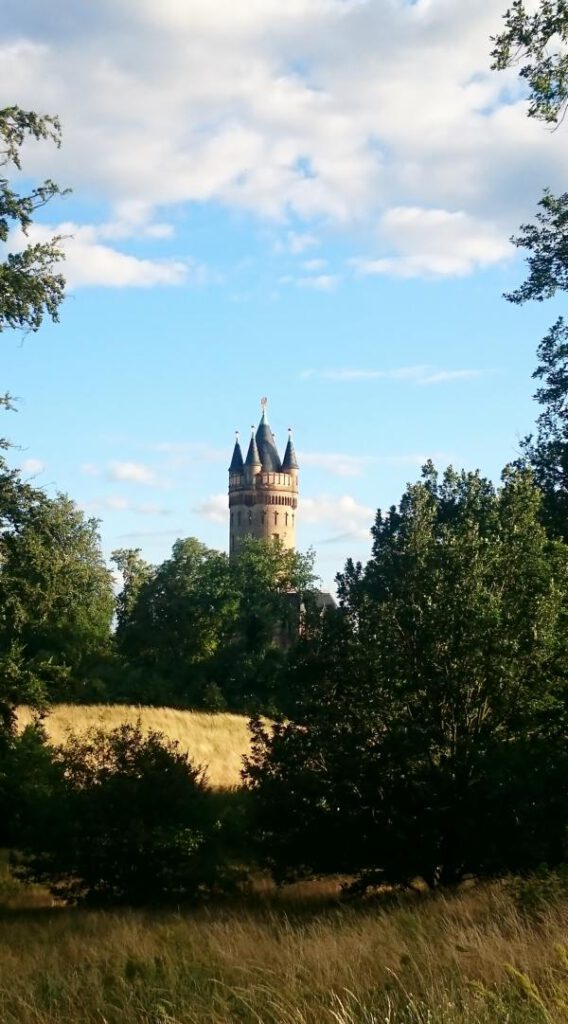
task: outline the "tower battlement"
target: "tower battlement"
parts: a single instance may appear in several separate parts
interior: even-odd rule
[[[296,510],[298,506],[298,465],[290,430],[284,456],[281,461],[267,417],[267,400],[263,398],[261,419],[255,434],[253,426],[246,458],[243,460],[238,433],[229,470],[230,554],[237,553],[244,538],[248,536],[258,539],[278,540],[287,548],[295,548]]]

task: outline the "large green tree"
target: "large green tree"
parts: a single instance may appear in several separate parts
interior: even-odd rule
[[[143,563],[137,551],[119,550],[112,555],[125,583],[118,599],[117,647],[129,669],[126,685],[131,688],[130,696],[145,700],[169,699],[187,705],[227,706],[243,709],[274,708],[278,686],[277,680],[287,646],[298,635],[300,606],[304,594],[315,585],[312,556],[288,551],[275,542],[245,541],[238,556],[229,561],[225,554],[210,549],[192,537],[175,542],[171,557],[155,568]]]
[[[527,436],[521,443],[522,453],[521,463],[531,467],[536,482],[543,492],[543,516],[548,529],[568,542],[568,330],[563,318],[559,318],[541,342],[537,352],[539,363],[533,377],[539,381],[535,397],[543,409],[536,421],[536,434]]]
[[[63,494],[51,499],[42,491],[23,481],[18,473],[0,461],[0,714],[5,726],[10,726],[16,705],[27,702],[40,705],[51,696],[63,696],[80,687],[81,674],[89,662],[109,645],[114,601],[111,576],[104,563],[100,549],[97,520],[89,519]]]
[[[520,64],[520,77],[529,87],[529,115],[554,125],[560,124],[565,115],[568,98],[568,3],[564,0],[540,0],[535,9],[528,9],[523,0],[516,0],[504,15],[505,30],[494,39],[493,67],[499,70]],[[535,397],[543,409],[537,420],[537,435],[529,435],[522,443],[523,456],[521,462],[531,467],[536,481],[544,492],[543,514],[547,526],[564,538],[568,538],[568,358],[564,323],[560,318],[539,345],[538,353],[539,363],[533,376],[541,382]],[[509,301],[520,304],[530,300],[542,301],[568,289],[568,192],[557,196],[545,188],[534,222],[521,225],[519,234],[512,238],[513,243],[526,252],[528,276],[518,288],[505,296]]]
[[[562,543],[550,541],[540,522],[540,494],[526,472],[508,472],[499,491],[477,474],[447,472],[441,481],[430,465],[419,483],[409,487],[398,506],[376,517],[372,558],[366,566],[349,564],[339,579],[341,610],[325,618],[321,634],[308,638],[295,654],[297,679],[292,719],[279,724],[273,733],[256,722],[254,751],[246,774],[255,794],[259,828],[267,857],[281,876],[325,871],[350,873],[365,879],[408,882],[420,874],[432,883],[455,881],[468,872],[491,873],[562,859],[568,814],[568,762],[565,746],[567,720],[566,601],[568,582],[568,551]]]
[[[64,292],[64,278],[57,270],[57,265],[64,258],[57,235],[48,242],[27,244],[14,252],[8,252],[0,262],[0,333],[8,328],[38,331],[46,314],[56,321]],[[47,139],[60,146],[60,124],[56,117],[23,110],[16,105],[0,109],[0,166],[17,172],[21,170],[20,152],[26,138]],[[32,225],[35,212],[64,191],[53,180],[47,179],[24,194],[15,191],[8,177],[0,174],[0,243],[9,245],[11,232],[22,232],[25,236]]]

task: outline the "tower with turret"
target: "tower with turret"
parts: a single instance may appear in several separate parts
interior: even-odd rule
[[[261,400],[262,414],[258,429],[251,428],[251,436],[246,458],[243,459],[238,433],[229,470],[230,555],[237,554],[244,537],[249,536],[257,539],[278,540],[287,548],[295,548],[295,532],[298,501],[298,465],[290,429],[283,459],[280,459],[273,434],[268,422],[267,411],[267,398]]]

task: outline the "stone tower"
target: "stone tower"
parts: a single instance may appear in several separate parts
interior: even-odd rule
[[[237,435],[229,472],[230,548],[230,555],[237,553],[243,538],[249,536],[259,539],[278,539],[287,548],[295,548],[295,525],[298,500],[298,465],[290,431],[283,459],[279,457],[274,438],[267,419],[267,399],[261,401],[262,415],[255,435],[253,426],[247,456],[244,460]]]

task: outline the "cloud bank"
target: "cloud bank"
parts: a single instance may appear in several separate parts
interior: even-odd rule
[[[112,223],[135,220],[146,238],[165,239],[172,235],[171,216],[180,204],[212,202],[237,211],[247,211],[280,225],[280,251],[297,256],[316,249],[322,233],[334,228],[351,231],[360,251],[352,255],[354,273],[414,277],[462,276],[503,261],[510,251],[506,238],[531,211],[543,184],[542,165],[551,188],[563,187],[568,141],[566,133],[552,137],[527,117],[515,74],[490,72],[490,36],[500,29],[503,7],[501,0],[419,0],[286,0],[247,0],[247,4],[205,0],[100,0],[96,5],[54,0],[47,18],[44,0],[29,0],[24,4],[9,4],[3,19],[3,41],[0,47],[0,89],[25,107],[59,112],[64,128],[64,146],[59,154],[47,145],[32,145],[25,156],[26,171],[49,175],[108,205]],[[68,248],[72,283],[130,286],[172,285],[191,279],[192,269],[184,259],[151,260],[117,249],[108,228],[104,239],[95,225],[77,225]],[[305,280],[305,287],[330,292],[338,281],[327,272]]]

